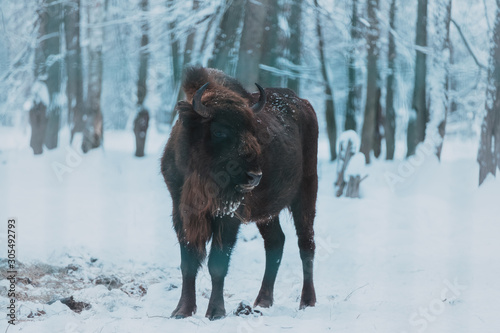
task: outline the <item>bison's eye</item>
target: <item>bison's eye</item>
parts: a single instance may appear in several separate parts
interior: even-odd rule
[[[226,132],[219,130],[214,130],[213,132],[212,130],[212,135],[216,138],[220,139],[227,138],[228,134]]]
[[[226,125],[216,122],[212,122],[210,126],[210,128],[211,138],[214,143],[222,143],[222,142],[227,140],[230,136],[231,130]]]

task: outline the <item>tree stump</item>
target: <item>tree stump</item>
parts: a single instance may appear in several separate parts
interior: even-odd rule
[[[362,180],[366,178],[365,163],[365,159],[363,154],[359,152],[359,137],[353,130],[349,130],[342,133],[338,140],[337,153],[337,179],[335,183],[336,192],[336,196],[339,197],[345,193],[346,197],[355,198],[359,197],[359,185]]]
[[[359,191],[360,183],[368,176],[363,177],[362,179],[360,175],[353,176],[351,175],[347,184],[346,192],[345,196],[351,198],[359,198]]]
[[[135,156],[139,157],[143,157],[144,153],[146,137],[147,132],[149,123],[149,114],[147,109],[143,108],[138,113],[134,121],[134,132],[136,140],[136,149]]]
[[[338,159],[337,178],[335,185],[337,189],[336,196],[339,197],[343,194],[344,188],[346,184],[344,180],[344,175],[346,168],[353,153],[351,148],[353,142],[349,141],[345,150],[340,147],[338,155]]]
[[[32,131],[30,142],[30,145],[35,155],[42,154],[43,150],[43,146],[44,140],[46,133],[47,123],[48,121],[46,113],[47,107],[43,102],[34,102],[33,106],[29,111],[29,118]]]

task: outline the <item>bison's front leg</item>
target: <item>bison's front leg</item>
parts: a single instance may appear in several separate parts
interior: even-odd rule
[[[177,319],[180,319],[191,316],[196,312],[195,282],[197,273],[203,259],[204,255],[196,249],[181,242],[180,244],[181,250],[181,260],[182,282],[182,290],[179,302],[175,310],[173,311],[171,316]]]
[[[213,233],[212,244],[208,264],[209,271],[212,279],[212,291],[206,315],[210,320],[220,319],[226,315],[225,311],[223,294],[224,280],[228,270],[230,256],[236,240],[240,224],[240,221],[234,218],[226,217],[221,218],[215,218],[213,222]]]
[[[176,192],[172,192],[173,202],[173,217],[174,227],[176,231],[180,246],[181,256],[182,287],[181,296],[177,306],[170,316],[174,318],[179,319],[191,316],[196,312],[195,282],[197,273],[205,256],[205,248],[199,249],[187,243],[185,239],[181,215],[179,208],[179,201],[180,195]]]
[[[284,242],[285,242],[285,236],[281,228],[278,216],[273,219],[265,223],[258,223],[257,225],[264,240],[264,244],[266,252],[266,265],[265,272],[260,291],[255,301],[254,306],[269,307],[273,305],[273,293],[276,277],[280,264],[282,258]]]

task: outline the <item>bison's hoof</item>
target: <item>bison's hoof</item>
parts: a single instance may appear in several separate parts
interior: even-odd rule
[[[210,321],[221,319],[225,317],[226,315],[225,308],[223,307],[209,306],[208,310],[207,308],[206,316]]]
[[[312,297],[302,297],[301,300],[299,309],[304,309],[307,307],[314,307],[316,303],[316,299],[315,295],[312,295]]]
[[[190,305],[192,306],[187,305],[179,304],[177,308],[172,312],[171,317],[177,319],[181,319],[192,316],[196,311],[196,305]]]
[[[260,307],[264,308],[268,308],[272,306],[273,304],[273,298],[259,295],[256,299],[254,303],[254,307],[260,306]]]
[[[307,307],[314,307],[316,303],[316,298],[315,289],[312,283],[308,284],[309,283],[304,283],[303,289],[302,291],[300,305],[299,309],[304,309]]]

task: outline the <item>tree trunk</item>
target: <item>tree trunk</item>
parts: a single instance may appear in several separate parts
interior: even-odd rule
[[[46,105],[41,101],[33,101],[33,104],[29,112],[29,120],[32,130],[30,142],[30,145],[35,155],[42,154],[43,150],[43,143],[45,135],[47,123],[46,110]]]
[[[415,155],[416,146],[425,139],[426,124],[428,119],[428,112],[426,108],[426,75],[427,71],[426,64],[426,54],[417,48],[416,55],[415,76],[412,106],[412,110],[410,114],[407,133],[407,148],[408,146],[407,156]],[[418,8],[416,30],[416,47],[423,48],[427,46],[427,0],[418,0]]]
[[[203,34],[203,37],[201,45],[200,50],[204,50],[207,48],[207,44],[209,41],[209,36],[212,30],[215,21],[216,21],[223,6],[218,6],[215,12],[212,14],[206,29]]]
[[[359,190],[360,184],[363,179],[358,175],[354,176],[350,176],[347,184],[346,193],[346,197],[351,198],[359,198]]]
[[[194,58],[193,55],[194,48],[195,34],[196,30],[195,28],[191,28],[189,32],[189,34],[187,38],[184,52],[183,63],[183,68],[192,63]],[[200,1],[201,0],[193,0],[193,4],[192,8],[194,13],[199,7]]]
[[[281,54],[281,49],[279,43],[279,33],[280,29],[278,24],[279,6],[279,0],[269,0],[266,19],[264,28],[263,45],[263,50],[266,50],[262,54],[261,63],[270,67],[277,68],[278,66],[278,60]],[[264,70],[259,70],[259,78],[258,82],[264,87],[272,87],[280,85],[280,77],[272,72]]]
[[[381,96],[381,88],[377,88],[377,92],[376,99],[377,103],[376,108],[376,116],[374,134],[373,150],[375,158],[379,158],[381,151],[382,141],[384,129],[384,118],[382,113]]]
[[[262,48],[263,44],[264,28],[268,0],[255,1],[247,1],[245,8],[245,13],[244,24],[241,38],[237,69],[236,70],[236,76],[246,90],[252,91],[256,89],[255,84],[258,80],[259,76],[259,66],[263,50]]]
[[[148,44],[149,40],[148,35],[148,22],[146,17],[148,12],[148,0],[141,0],[140,6],[144,16],[141,26],[142,33],[141,42],[141,46],[139,58],[139,69],[138,73],[137,94],[137,105],[142,106],[144,102],[147,93],[147,89],[146,80],[147,80],[148,62],[149,57]]]
[[[180,66],[182,69],[192,63],[193,59],[192,54],[194,50],[194,45],[196,29],[195,28],[191,28],[186,41],[182,60],[182,64]],[[184,92],[181,86],[182,82],[179,78],[176,102],[181,101],[184,97]],[[177,114],[175,107],[171,114],[170,124],[172,124]],[[199,0],[193,0],[193,11],[199,8]]]
[[[182,68],[185,69],[188,65],[192,64],[193,60],[194,45],[196,29],[192,27],[189,32],[186,42],[183,57],[183,63]],[[183,100],[184,93],[181,87],[179,87],[178,92],[177,98],[177,102]],[[194,12],[199,8],[199,4],[200,0],[193,0],[193,6],[192,8]],[[174,109],[173,116],[175,117],[176,114]]]
[[[47,11],[48,18],[46,21],[46,38],[44,46],[45,60],[45,66],[46,82],[50,98],[50,103],[47,112],[47,127],[44,140],[45,146],[49,149],[53,149],[57,147],[58,143],[58,134],[60,126],[61,98],[61,62],[56,57],[60,55],[61,23],[61,4],[56,0],[47,0],[45,7]]]
[[[335,183],[336,193],[336,197],[341,197],[344,192],[345,187],[346,183],[344,179],[345,172],[350,160],[354,153],[352,147],[352,142],[353,141],[349,140],[344,151],[342,143],[339,144],[338,160],[337,165],[337,179]]]
[[[238,52],[236,48],[238,40],[238,36],[237,32],[243,15],[243,10],[244,0],[226,0],[226,9],[224,13],[219,27],[217,31],[213,53],[212,57],[209,62],[209,67],[220,69],[230,75],[234,75],[237,62],[237,56]]]
[[[324,51],[324,39],[322,33],[320,15],[320,8],[317,0],[314,0],[314,4],[316,9],[316,29],[318,40],[318,49],[320,57],[321,71],[324,83],[325,91],[325,114],[327,130],[330,148],[330,160],[335,160],[337,156],[336,151],[336,142],[337,134],[335,117],[335,113],[333,93],[328,77],[326,65],[326,61]]]
[[[171,51],[172,73],[172,87],[176,88],[175,92],[172,92],[172,98],[175,98],[176,103],[178,95],[178,90],[181,90],[182,70],[182,59],[180,51],[180,45],[179,40],[175,33],[177,22],[174,13],[173,14],[175,1],[173,0],[167,0],[166,5],[170,15],[171,19],[168,24]],[[170,124],[172,124],[174,120],[176,115],[175,109],[173,106],[170,115]]]
[[[145,154],[145,145],[147,132],[149,124],[149,120],[150,118],[148,110],[143,106],[138,110],[140,110],[136,116],[134,120],[134,133],[136,141],[136,148],[135,157],[143,157]]]
[[[379,33],[377,14],[379,4],[379,0],[369,0],[367,8],[368,10],[368,18],[370,26],[367,32],[367,42],[368,46],[367,55],[367,87],[365,113],[362,131],[362,135],[360,152],[365,153],[366,163],[370,163],[370,154],[374,147],[375,137],[375,128],[377,125],[377,111],[379,95],[377,92],[379,88],[377,83],[378,79],[377,59],[379,55],[379,50],[377,45]]]
[[[488,71],[488,86],[486,94],[486,113],[481,128],[481,136],[479,150],[477,159],[480,167],[479,174],[479,185],[481,185],[490,172],[495,177],[497,168],[500,168],[500,0],[497,1],[496,17],[491,44],[489,70]]]
[[[176,24],[176,20],[174,18],[169,22],[168,26],[170,34],[171,51],[172,61],[172,65],[174,85],[177,86],[181,79],[182,71],[182,65],[181,61],[179,40],[175,35]],[[167,0],[167,7],[169,11],[173,11],[174,0]],[[174,17],[174,15],[171,16]]]
[[[47,102],[46,98],[41,99],[39,94],[36,93],[32,87],[33,103],[29,112],[30,125],[32,130],[31,134],[30,143],[35,155],[42,154],[46,132],[47,122]],[[43,90],[39,87],[42,87],[46,95],[48,95],[48,91],[44,80],[45,74],[46,52],[45,39],[47,24],[47,22],[50,17],[45,9],[46,3],[38,12],[39,18],[38,39],[35,51],[34,71],[36,90]]]
[[[149,30],[147,18],[148,8],[148,0],[141,0],[141,7],[144,17],[141,27],[142,33],[140,54],[140,58],[137,88],[137,108],[139,111],[134,121],[134,132],[136,139],[136,151],[135,156],[139,157],[143,157],[148,126],[149,124],[149,112],[144,106],[144,102],[147,92],[147,79],[148,65],[149,51],[147,50],[148,46],[148,30]]]
[[[302,22],[301,18],[302,14],[302,0],[297,1],[293,0],[291,2],[291,12],[289,20],[290,33],[289,46],[289,60],[293,66],[298,68],[301,64],[301,26]],[[288,78],[287,86],[298,94],[300,85],[300,70],[295,68],[291,68],[291,72],[295,72],[296,77],[292,77]]]
[[[390,8],[390,29],[388,38],[389,42],[388,49],[388,74],[386,82],[386,92],[385,127],[386,153],[386,159],[391,161],[394,157],[395,147],[395,121],[394,98],[394,86],[395,70],[396,48],[394,36],[395,30],[396,0],[392,0]]]
[[[66,58],[67,85],[66,89],[68,102],[68,122],[72,128],[71,133],[71,142],[75,133],[83,131],[83,116],[84,112],[83,89],[82,58],[80,40],[80,15],[81,5],[80,0],[74,0],[73,2],[65,4],[65,13],[64,17],[65,35],[67,53]]]
[[[348,59],[348,93],[345,120],[345,130],[356,130],[356,121],[358,90],[356,79],[357,70],[356,69],[356,50],[359,36],[358,25],[357,0],[353,0],[352,2],[351,33],[351,45],[349,50]]]
[[[87,95],[86,116],[83,134],[82,150],[85,154],[91,149],[101,146],[103,135],[103,120],[101,108],[102,72],[102,58],[103,36],[103,29],[102,24],[104,20],[104,0],[95,0],[88,4],[88,16],[89,24],[88,35],[89,41],[88,46],[89,66],[88,70],[89,74]]]
[[[452,0],[435,0],[434,19],[435,32],[433,38],[433,43],[434,55],[432,58],[432,69],[430,72],[430,91],[431,103],[429,108],[430,122],[427,130],[436,147],[436,155],[440,160],[445,133],[447,116],[450,110],[449,93],[449,86],[450,82],[449,75],[449,69],[451,61],[450,42],[450,33],[451,11]]]

